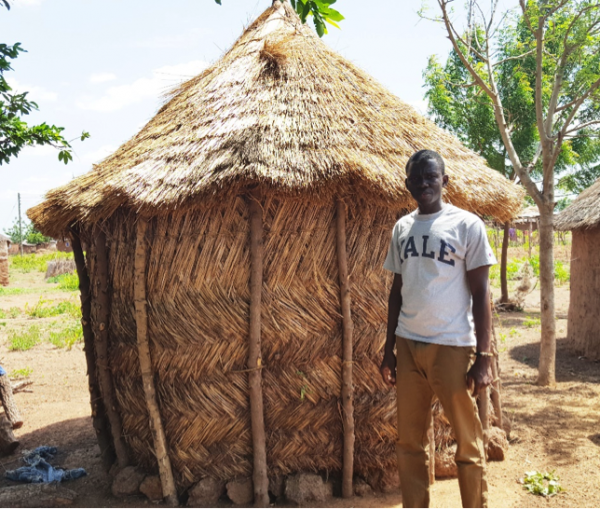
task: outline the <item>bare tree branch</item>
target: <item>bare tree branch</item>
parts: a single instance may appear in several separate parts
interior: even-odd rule
[[[537,51],[534,49],[531,50],[526,52],[522,54],[516,56],[508,57],[494,63],[492,67],[495,67],[504,63],[508,61],[520,59],[533,54]]]

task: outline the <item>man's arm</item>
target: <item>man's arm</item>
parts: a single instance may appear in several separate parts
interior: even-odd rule
[[[490,305],[489,288],[489,266],[482,266],[467,272],[467,280],[472,296],[473,304],[472,308],[477,342],[477,352],[491,352],[491,332],[492,318]],[[467,385],[473,384],[473,395],[477,395],[481,390],[492,383],[493,379],[491,372],[491,357],[487,356],[477,356],[475,362],[467,374]]]
[[[380,370],[384,383],[391,387],[395,385],[396,381],[396,357],[394,353],[395,339],[395,333],[402,304],[402,297],[401,293],[402,285],[402,277],[398,274],[394,274],[394,278],[389,296],[388,307],[388,316],[386,341],[384,349],[384,355]]]

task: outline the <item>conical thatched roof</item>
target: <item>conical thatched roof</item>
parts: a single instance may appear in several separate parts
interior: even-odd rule
[[[584,191],[566,208],[556,216],[554,225],[556,230],[571,230],[596,227],[600,226],[600,178],[594,184]]]
[[[223,194],[258,187],[268,188],[272,192],[323,200],[335,195],[350,195],[399,209],[415,207],[404,185],[404,167],[409,156],[418,149],[432,148],[444,156],[451,179],[446,200],[466,209],[504,221],[512,218],[520,210],[522,191],[485,165],[484,160],[463,146],[456,138],[434,125],[377,83],[374,79],[328,48],[299,18],[288,3],[275,2],[246,31],[223,58],[200,75],[181,85],[157,114],[138,134],[88,173],[48,193],[46,201],[27,212],[38,228],[47,234],[57,236],[75,222],[93,223],[109,216],[122,206],[150,216],[206,202]]]

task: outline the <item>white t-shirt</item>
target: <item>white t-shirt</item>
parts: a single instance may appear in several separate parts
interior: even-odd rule
[[[401,218],[394,227],[390,245],[384,268],[402,276],[402,306],[395,335],[418,341],[454,346],[476,346],[472,307],[472,298],[466,275],[467,271],[480,267],[497,263],[488,241],[484,223],[476,215],[445,203],[440,212],[426,215],[419,214],[417,210]]]

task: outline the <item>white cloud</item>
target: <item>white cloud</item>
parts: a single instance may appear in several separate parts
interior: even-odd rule
[[[150,98],[154,99],[181,82],[191,78],[198,74],[208,66],[206,62],[197,60],[173,66],[162,67],[152,71],[152,77],[141,78],[130,84],[109,87],[102,97],[87,96],[78,101],[77,105],[80,109],[98,111],[115,111],[123,108],[131,104],[138,103]]]
[[[92,83],[101,83],[115,80],[117,76],[112,73],[95,73],[90,76],[89,81]]]
[[[116,147],[112,145],[103,145],[97,150],[90,152],[84,154],[81,158],[82,162],[90,164],[94,164],[99,162],[107,157],[116,151]]]
[[[32,101],[38,102],[56,102],[58,99],[58,94],[41,87],[33,85],[22,84],[13,78],[9,76],[6,80],[13,91],[19,93],[28,92],[27,98]]]

